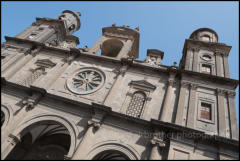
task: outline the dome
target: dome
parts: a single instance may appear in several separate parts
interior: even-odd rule
[[[196,30],[190,35],[190,39],[201,41],[210,42],[218,42],[218,37],[217,33],[213,30],[209,28],[201,28]]]

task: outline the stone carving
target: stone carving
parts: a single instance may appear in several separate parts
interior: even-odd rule
[[[134,86],[139,88],[139,87],[143,89],[143,90],[146,89],[151,90],[155,90],[156,88],[156,86],[150,83],[145,80],[140,80],[136,81],[132,81],[128,84]]]
[[[146,97],[144,93],[142,92],[137,92],[133,94],[131,101],[126,112],[126,114],[130,116],[137,117],[139,118],[140,117],[142,112],[143,106],[146,100]]]
[[[218,95],[224,95],[228,92],[225,90],[221,89],[217,88],[216,91]]]
[[[237,92],[231,91],[227,91],[228,96],[231,97],[235,97],[236,93]]]
[[[18,137],[12,134],[9,134],[8,139],[8,143],[9,141],[11,145],[15,145],[22,140],[19,139],[21,138],[19,137]]]
[[[67,86],[70,91],[76,94],[88,94],[96,91],[101,88],[104,83],[104,75],[100,72],[96,70],[92,69],[85,69],[78,72],[76,73],[71,77],[67,80]]]
[[[45,68],[52,68],[57,64],[48,59],[38,59],[35,63],[37,66]]]
[[[99,129],[101,125],[100,122],[92,121],[94,120],[89,120],[88,122],[88,126],[93,126],[93,127],[95,131]]]

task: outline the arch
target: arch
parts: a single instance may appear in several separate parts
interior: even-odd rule
[[[13,115],[13,111],[11,106],[10,105],[2,104],[1,107],[1,112],[3,112],[4,116],[4,121],[1,127],[1,128],[5,128],[9,123],[12,119]]]
[[[100,142],[94,145],[92,149],[89,152],[86,157],[87,161],[88,160],[94,159],[98,154],[104,153],[102,152],[114,151],[119,153],[125,156],[131,160],[140,160],[140,155],[134,148],[129,145],[127,145],[121,142],[113,140],[109,141],[106,141]]]
[[[117,39],[109,39],[105,41],[102,44],[102,51],[101,55],[112,57],[117,57],[117,56],[121,50],[124,44],[119,40]]]
[[[39,123],[43,121],[52,121],[56,122],[61,125],[65,127],[68,131],[70,136],[70,145],[68,153],[66,157],[72,158],[71,157],[73,156],[76,146],[77,135],[76,135],[78,130],[77,130],[76,126],[72,122],[61,116],[56,115],[42,114],[41,115],[37,115],[33,116],[27,120],[21,123],[18,127],[12,134],[15,136],[21,136],[28,132],[27,131],[28,127],[37,125],[37,123]]]

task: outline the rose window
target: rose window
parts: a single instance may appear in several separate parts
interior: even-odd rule
[[[92,69],[86,69],[84,70],[80,70],[82,71],[78,72],[72,76],[72,77],[68,79],[67,84],[68,89],[72,92],[76,94],[86,94],[94,92],[101,88],[104,82],[104,75],[100,72],[96,70]]]

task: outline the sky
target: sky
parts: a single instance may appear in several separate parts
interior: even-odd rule
[[[192,32],[197,29],[205,27],[210,28],[217,32],[220,43],[224,43],[232,47],[229,56],[230,77],[239,81],[239,2],[235,1],[217,2],[173,2],[169,1],[165,2],[149,1],[130,2],[122,1],[110,2],[106,1],[102,2],[86,1],[79,2],[75,1],[48,2],[44,1],[40,2],[35,1],[17,2],[10,1],[6,2],[1,1],[1,42],[5,42],[4,36],[15,36],[28,27],[34,22],[36,17],[43,17],[56,18],[65,10],[70,10],[81,13],[81,28],[72,35],[79,37],[80,43],[77,47],[81,48],[85,46],[92,47],[95,42],[99,39],[102,33],[102,28],[110,26],[115,23],[117,26],[128,25],[133,29],[139,26],[140,37],[139,60],[144,60],[146,57],[147,49],[158,49],[164,52],[164,58],[162,62],[163,65],[172,65],[175,60],[178,66],[180,61],[185,40],[188,39]],[[238,124],[239,127],[239,86],[236,90],[236,98],[235,100]]]

